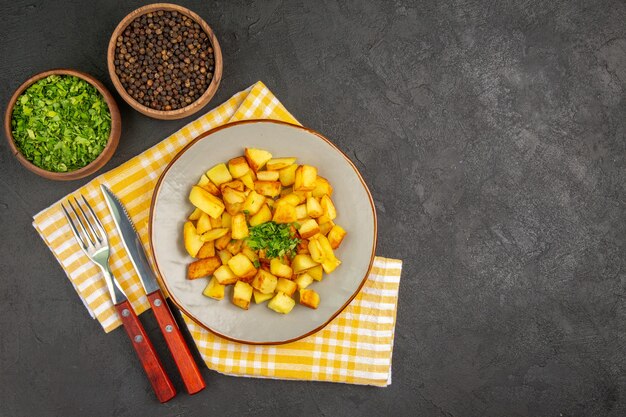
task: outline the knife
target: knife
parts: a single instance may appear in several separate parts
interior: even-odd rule
[[[166,341],[168,347],[178,368],[185,386],[189,394],[194,394],[204,389],[206,385],[178,326],[158,284],[133,223],[125,208],[117,196],[104,185],[100,185],[106,203],[119,233],[121,240],[140,279],[157,321]]]

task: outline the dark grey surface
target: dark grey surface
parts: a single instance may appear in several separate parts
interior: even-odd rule
[[[622,1],[513,1],[501,2],[459,1],[406,2],[398,1],[306,2],[248,1],[181,2],[202,15],[215,30],[224,50],[224,81],[208,109],[258,80],[263,80],[301,122],[327,135],[356,162],[372,190],[379,213],[379,255],[404,259],[393,362],[393,385],[384,389],[348,385],[232,378],[203,369],[209,388],[192,398],[183,392],[167,405],[158,405],[125,336],[118,332],[105,336],[97,322],[91,320],[62,271],[31,226],[31,216],[85,182],[57,183],[38,178],[18,165],[3,142],[0,146],[0,416],[156,416],[303,415],[492,416],[625,416],[625,258],[626,4]],[[30,74],[54,67],[71,67],[92,73],[112,88],[106,72],[105,52],[110,33],[121,18],[140,3],[124,1],[103,2],[20,0],[0,4],[0,102],[4,107],[12,91]],[[167,122],[147,119],[120,101],[124,130],[119,150],[105,169],[111,169],[160,140],[192,119]],[[157,338],[156,324],[149,313],[143,318]]]

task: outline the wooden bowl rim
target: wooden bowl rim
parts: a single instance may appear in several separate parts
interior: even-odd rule
[[[12,95],[5,112],[5,135],[11,152],[23,166],[32,172],[47,179],[58,180],[73,180],[83,178],[95,172],[108,162],[117,148],[121,132],[121,118],[117,104],[111,94],[101,82],[89,74],[77,70],[65,68],[57,68],[38,73],[30,77],[19,86]],[[16,102],[26,89],[36,82],[51,75],[68,75],[77,77],[87,82],[98,90],[107,104],[111,117],[111,129],[106,145],[98,156],[91,162],[85,166],[76,170],[67,172],[55,172],[46,170],[37,166],[27,159],[18,148],[12,133],[11,123],[13,111]]]
[[[137,8],[125,16],[116,27],[111,36],[107,50],[107,65],[110,77],[115,88],[123,99],[133,108],[143,114],[158,119],[170,120],[183,118],[193,114],[200,110],[209,102],[216,92],[221,80],[223,68],[223,62],[220,45],[212,29],[203,18],[191,10],[179,5],[168,3],[154,3]],[[214,70],[211,82],[205,91],[198,99],[184,107],[174,110],[159,110],[153,109],[140,103],[131,96],[122,85],[115,71],[114,58],[117,37],[123,32],[134,19],[145,14],[159,10],[176,11],[185,15],[200,25],[202,29],[207,35],[213,49],[214,59]]]

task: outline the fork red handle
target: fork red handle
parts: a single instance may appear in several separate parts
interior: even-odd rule
[[[176,395],[176,391],[165,370],[143,326],[139,320],[128,300],[114,306],[118,312],[124,328],[138,356],[158,399],[162,403],[167,402]]]
[[[180,372],[182,379],[189,394],[194,394],[205,388],[206,384],[187,345],[179,328],[165,300],[161,291],[158,290],[147,295],[147,296],[160,328],[163,334],[169,349]]]

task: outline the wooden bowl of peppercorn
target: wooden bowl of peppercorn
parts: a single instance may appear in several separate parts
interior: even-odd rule
[[[197,112],[207,104],[215,93],[221,80],[223,63],[220,46],[211,28],[200,16],[188,9],[175,4],[157,3],[139,8],[130,13],[118,24],[111,37],[108,47],[108,68],[113,84],[122,98],[134,109],[152,118],[168,120],[184,118]]]

